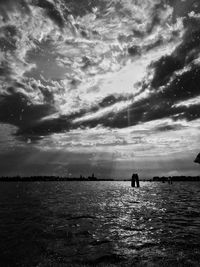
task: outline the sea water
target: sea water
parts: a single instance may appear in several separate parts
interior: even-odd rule
[[[165,183],[147,182],[141,182],[141,188],[130,188],[130,182],[92,182],[4,182],[0,183],[0,266],[24,266],[28,267],[37,266],[155,266],[200,266],[200,183],[190,182],[176,183],[169,185]]]

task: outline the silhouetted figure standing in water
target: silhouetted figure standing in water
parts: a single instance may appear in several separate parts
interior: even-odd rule
[[[135,187],[135,185],[138,187],[140,187],[139,182],[139,178],[138,174],[134,174],[132,175],[131,186],[134,187]]]

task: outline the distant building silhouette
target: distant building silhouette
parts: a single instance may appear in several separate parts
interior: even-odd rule
[[[97,180],[97,176],[96,178],[93,172],[92,176],[88,176],[88,180],[95,181],[93,180]]]

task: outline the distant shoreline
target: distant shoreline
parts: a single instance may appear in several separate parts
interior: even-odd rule
[[[28,177],[14,176],[10,177],[4,176],[5,177],[0,177],[0,182],[48,182],[52,181],[63,182],[69,182],[73,181],[74,182],[78,182],[83,181],[81,182],[100,181],[126,181],[130,183],[131,179],[112,179],[110,178],[106,179],[93,177],[83,178],[69,177],[49,176],[32,176]],[[160,182],[164,183],[168,181],[169,179],[174,182],[189,182],[187,181],[194,182],[200,182],[200,176],[181,176],[163,177],[165,176],[159,177],[157,176],[150,179],[140,179],[140,181],[151,182]]]
[[[189,182],[187,181],[194,182],[200,182],[200,176],[185,176],[181,175],[183,176],[171,176],[167,177],[163,176],[161,177],[157,176],[153,177],[152,181],[155,182],[162,182],[164,183],[169,181],[176,182]]]
[[[81,181],[85,182],[90,181],[116,181],[113,179],[104,179],[82,178],[75,178],[66,177],[42,176],[24,177],[20,177],[16,176],[18,177],[0,177],[0,182],[7,181],[11,182],[14,181],[32,181],[30,182],[39,181],[58,181],[67,181],[65,182],[72,181]]]
[[[74,178],[68,177],[63,177],[45,176],[41,176],[25,177],[21,177],[15,176],[17,177],[0,177],[0,182],[5,182],[3,181],[10,182],[34,182],[41,181],[39,182],[57,181],[61,181],[68,182],[72,181],[77,182],[82,181],[80,182],[102,181],[132,181],[129,179],[115,179],[107,178],[109,179],[98,178],[100,179],[94,178],[80,178],[72,177]],[[143,181],[148,181],[146,180],[140,180]]]

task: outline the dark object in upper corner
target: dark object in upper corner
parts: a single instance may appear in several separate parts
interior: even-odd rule
[[[200,165],[200,153],[199,153],[194,161],[195,163],[199,163]]]

